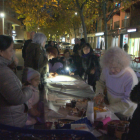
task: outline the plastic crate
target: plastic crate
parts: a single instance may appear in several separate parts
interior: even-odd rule
[[[97,138],[91,133],[86,131],[72,130],[43,130],[27,129],[21,128],[9,126],[7,125],[0,124],[0,140],[33,140],[31,139],[36,140],[36,139],[39,140],[97,140]]]
[[[88,119],[87,118],[87,117],[80,119],[69,124],[65,124],[62,128],[58,123],[57,128],[58,129],[71,129],[71,124],[85,124],[90,127],[92,127],[92,125]]]

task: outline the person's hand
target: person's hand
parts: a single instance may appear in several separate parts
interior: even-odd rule
[[[58,76],[58,73],[55,72],[54,75],[54,77]]]
[[[93,68],[90,72],[90,74],[94,74],[95,72],[95,70]]]
[[[58,75],[55,71],[55,73],[49,73],[49,78],[53,78],[57,76]]]
[[[54,76],[55,78],[54,73],[49,73],[49,78],[54,78]]]
[[[71,76],[75,74],[73,72],[69,72],[70,77]]]
[[[98,105],[99,105],[104,102],[104,95],[100,94],[94,97],[95,104],[96,103]]]

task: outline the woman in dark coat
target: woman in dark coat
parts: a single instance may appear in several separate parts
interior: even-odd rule
[[[82,65],[84,72],[83,71],[84,76],[83,74],[84,77],[83,77],[86,82],[88,79],[88,84],[92,86],[93,86],[94,92],[95,90],[96,81],[99,80],[100,74],[100,69],[99,58],[93,54],[93,51],[89,43],[87,43],[83,45],[82,54]]]
[[[79,75],[81,78],[83,70],[82,65],[82,47],[79,46],[77,49],[77,51],[73,56],[74,65],[75,65],[77,70],[75,71],[75,75]]]
[[[140,140],[140,83],[139,81],[138,85],[135,86],[131,92],[130,97],[130,99],[134,102],[138,104],[138,105],[135,111],[134,111],[132,119],[130,123],[129,130],[127,138],[127,140]]]

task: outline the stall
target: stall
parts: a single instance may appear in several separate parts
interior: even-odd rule
[[[95,104],[93,109],[89,102],[93,104],[94,93],[91,87],[86,83],[78,76],[70,76],[60,75],[53,78],[46,79],[47,84],[44,88],[40,93],[40,100],[43,104],[44,114],[44,122],[40,124],[36,124],[35,130],[29,129],[18,128],[4,125],[0,124],[0,139],[16,139],[28,137],[32,137],[46,140],[48,139],[53,140],[61,139],[69,140],[67,139],[76,140],[113,140],[117,140],[128,130],[129,122],[125,121],[123,122],[118,119],[115,114],[111,112],[108,109],[98,108]],[[86,113],[88,107],[91,107],[91,108],[94,113],[94,122],[89,121]]]
[[[88,100],[93,101],[94,96],[94,92],[90,86],[86,83],[78,76],[70,76],[60,75],[54,78],[47,79],[47,84],[45,88],[45,98],[44,102],[45,118],[45,122],[46,124],[50,122],[55,125],[50,126],[52,127],[50,128],[56,128],[55,124],[61,123],[65,124],[66,122],[66,126],[70,125],[67,127],[63,126],[59,126],[59,129],[63,129],[72,128],[71,124],[78,122],[76,126],[78,127],[80,121],[80,129],[82,124],[83,126],[86,131],[89,131],[97,137],[102,139],[104,137],[109,137],[105,134],[107,134],[107,122],[105,128],[98,131],[94,128],[97,128],[93,125],[100,120],[110,121],[112,120],[118,123],[119,123],[119,120],[116,115],[108,110],[104,111],[106,110],[96,112],[96,114],[95,123],[93,124],[90,123],[90,128],[86,128],[84,124],[86,123],[89,125],[87,122],[86,114],[84,114],[87,108],[87,104]],[[80,115],[74,108],[78,108],[78,112],[81,108],[83,112]],[[69,105],[72,105],[72,101],[76,101],[76,103],[74,107],[69,107]],[[109,118],[111,120],[106,120]],[[94,109],[95,114],[95,110],[96,106]],[[114,139],[114,138],[115,137],[111,138]]]

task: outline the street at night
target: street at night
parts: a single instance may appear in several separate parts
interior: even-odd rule
[[[0,0],[0,140],[140,140],[140,61],[140,22],[139,18],[140,8],[140,0]]]

